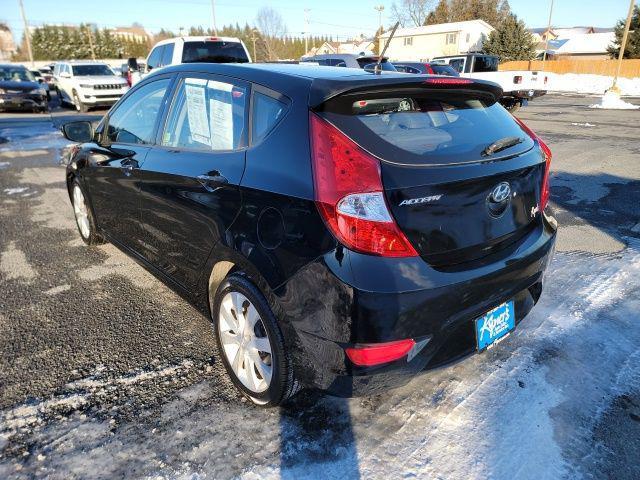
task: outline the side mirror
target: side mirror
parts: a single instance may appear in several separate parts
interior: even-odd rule
[[[139,67],[136,58],[129,58],[128,61],[128,68],[132,70],[139,70]]]
[[[62,72],[58,75],[62,78],[69,78],[71,77],[70,73],[65,71],[66,72]]]
[[[80,143],[91,142],[94,137],[94,130],[91,122],[87,121],[68,122],[62,126],[62,132],[65,138],[73,142]]]
[[[43,82],[44,84],[44,79],[40,77],[37,79],[38,83],[42,84]]]

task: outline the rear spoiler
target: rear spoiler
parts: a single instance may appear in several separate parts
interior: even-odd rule
[[[309,107],[314,110],[330,99],[347,94],[356,94],[360,92],[379,93],[392,90],[415,89],[454,90],[465,90],[475,92],[484,96],[489,95],[497,102],[502,96],[504,90],[496,83],[482,80],[470,79],[462,77],[451,77],[431,75],[411,75],[409,79],[407,74],[389,75],[373,75],[369,78],[361,76],[353,77],[344,77],[337,79],[316,79],[312,82],[309,95]]]

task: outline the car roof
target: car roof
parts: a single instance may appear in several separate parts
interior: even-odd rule
[[[14,68],[18,67],[27,69],[26,68],[24,65],[20,64],[14,64],[11,63],[7,64],[0,64],[0,67],[6,68],[4,67]]]
[[[109,66],[107,63],[98,61],[88,60],[69,60],[65,61],[58,61],[54,63],[61,64],[82,65],[105,65]]]
[[[428,75],[409,75],[398,72],[384,72],[378,76],[362,69],[311,65],[302,63],[298,64],[236,63],[185,63],[161,68],[148,75],[141,83],[145,83],[157,76],[168,74],[187,72],[216,74],[223,75],[258,84],[292,97],[308,102],[310,107],[316,107],[334,96],[356,89],[368,89],[380,85],[403,85],[424,83]],[[473,88],[486,91],[499,98],[502,92],[499,86],[491,82],[475,80]]]
[[[157,42],[154,47],[167,44],[174,43],[181,40],[185,42],[190,41],[208,41],[206,40],[215,41],[234,42],[241,43],[240,39],[236,37],[227,37],[221,36],[209,35],[207,36],[187,36],[175,37]]]

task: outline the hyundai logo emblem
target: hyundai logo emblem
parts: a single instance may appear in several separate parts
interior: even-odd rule
[[[502,182],[495,187],[491,193],[489,197],[490,201],[497,203],[501,203],[508,199],[511,194],[511,188],[508,182]]]

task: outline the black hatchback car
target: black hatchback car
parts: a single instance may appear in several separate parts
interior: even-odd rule
[[[551,154],[543,141],[496,102],[502,92],[495,84],[463,78],[392,73],[379,75],[344,68],[269,64],[184,64],[154,72],[128,92],[93,130],[89,123],[75,122],[63,127],[67,138],[84,143],[73,149],[67,167],[67,184],[81,238],[90,245],[109,240],[211,316],[221,359],[237,388],[257,405],[277,406],[305,386],[343,396],[368,394],[407,382],[415,374],[491,347],[515,329],[541,296],[545,269],[553,253],[557,226],[548,205]]]

